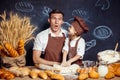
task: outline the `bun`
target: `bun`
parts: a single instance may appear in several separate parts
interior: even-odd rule
[[[46,72],[49,77],[50,77],[54,74],[56,74],[50,70],[45,70],[45,74]]]
[[[48,78],[47,73],[43,72],[45,71],[41,71],[38,73],[39,77],[41,77],[43,79],[47,79]]]
[[[34,71],[30,71],[29,76],[34,79],[38,77],[38,73]]]
[[[63,75],[59,74],[53,74],[52,76],[51,74],[51,79],[52,79],[55,80],[53,79],[58,80],[65,80]]]

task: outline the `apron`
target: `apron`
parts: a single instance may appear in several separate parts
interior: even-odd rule
[[[78,41],[81,39],[79,38],[76,42],[75,47],[71,47],[70,44],[70,40],[69,43],[69,50],[68,59],[70,59],[74,57],[77,53],[77,47]],[[79,59],[78,60],[72,63],[73,64],[78,64],[80,67],[82,65],[82,61],[83,60]]]
[[[51,61],[61,62],[62,60],[62,50],[65,40],[65,36],[63,32],[63,37],[52,37],[51,34],[49,34],[48,43],[45,50],[44,59]]]

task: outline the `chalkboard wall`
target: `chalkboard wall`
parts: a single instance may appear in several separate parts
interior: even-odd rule
[[[112,49],[114,50],[116,43],[116,42],[120,42],[120,29],[119,31],[120,23],[120,0],[0,0],[0,13],[3,13],[4,9],[5,10],[8,12],[12,11],[19,14],[21,16],[27,16],[31,18],[31,23],[37,27],[38,28],[35,32],[35,37],[37,33],[49,27],[49,25],[47,21],[48,17],[48,13],[53,9],[59,9],[63,11],[65,15],[64,20],[63,28],[67,29],[68,26],[70,22],[71,21],[73,20],[73,16],[78,16],[83,18],[87,23],[90,29],[90,31],[86,34],[83,35],[84,38],[86,42],[86,50],[84,58],[84,60],[92,60],[96,61],[97,59],[97,54],[100,50],[101,51],[108,49]],[[30,41],[25,47],[27,51],[26,59],[27,63],[26,65],[33,65],[32,57],[32,53],[33,41]],[[120,47],[118,47],[118,52],[120,49]]]

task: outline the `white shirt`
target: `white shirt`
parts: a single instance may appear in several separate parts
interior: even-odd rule
[[[38,34],[37,35],[34,42],[33,50],[36,50],[45,51],[48,41],[48,37],[50,33],[52,37],[53,36],[54,37],[55,36],[51,31],[49,27],[48,29],[47,29],[43,31]],[[62,32],[63,33],[64,33],[66,37],[67,31],[62,29],[61,30],[61,31],[58,36],[63,36]]]
[[[83,38],[80,38],[79,42],[78,40],[77,48],[77,52],[76,50],[77,54],[78,56],[79,54],[82,58],[80,59],[82,59],[85,52],[85,40]],[[68,46],[69,42],[68,44],[69,40],[70,39],[66,38],[64,48],[63,46],[63,50],[65,50],[69,55],[68,50],[69,52],[69,44]],[[70,40],[70,45],[71,47],[75,47],[76,42],[79,38],[79,37],[75,39],[71,41]]]

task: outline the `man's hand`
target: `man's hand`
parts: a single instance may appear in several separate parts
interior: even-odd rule
[[[53,66],[55,64],[61,65],[60,64],[59,62],[53,62]]]

